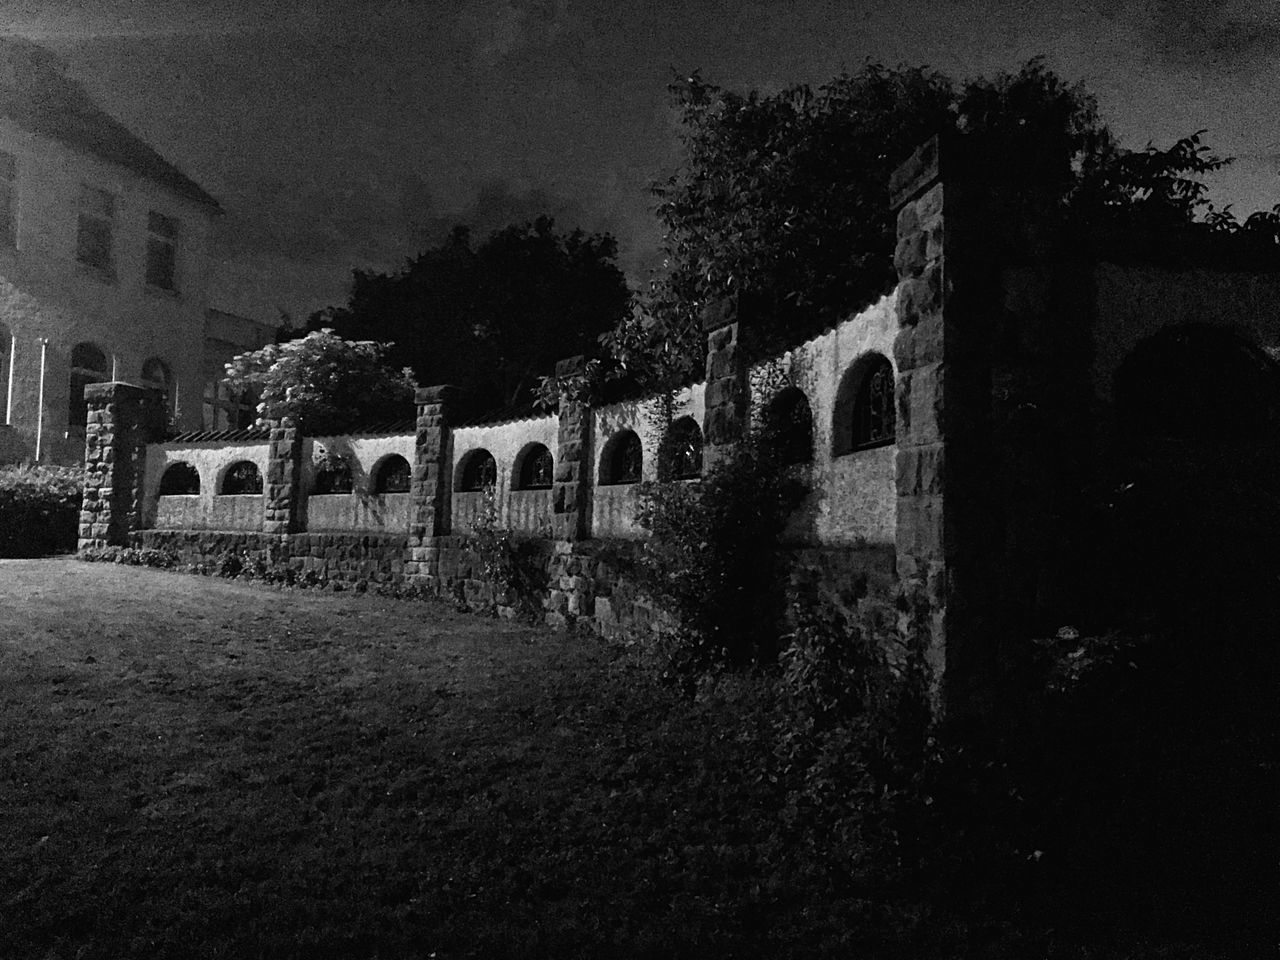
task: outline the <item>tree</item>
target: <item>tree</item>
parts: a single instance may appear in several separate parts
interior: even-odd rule
[[[557,360],[577,354],[599,352],[598,335],[617,324],[628,308],[630,294],[623,273],[615,266],[616,242],[610,235],[557,231],[553,220],[542,216],[532,223],[508,226],[473,247],[468,229],[458,225],[443,244],[418,255],[397,272],[388,274],[356,271],[348,304],[312,315],[310,328],[328,327],[345,336],[391,341],[387,357],[394,365],[411,367],[420,383],[451,383],[465,388],[480,405],[497,406],[527,402],[539,376],[550,371]]]
[[[226,365],[227,379],[234,390],[252,389],[260,395],[258,424],[288,416],[294,418],[304,432],[315,436],[342,433],[360,425],[412,416],[414,383],[410,370],[395,372],[384,363],[388,345],[368,341],[354,342],[341,339],[328,329],[309,333],[305,337],[239,355]]]
[[[659,390],[700,377],[704,344],[698,316],[709,301],[735,294],[770,319],[755,341],[760,350],[782,349],[890,291],[895,281],[892,259],[895,234],[888,194],[890,172],[930,135],[947,131],[973,133],[1018,146],[1009,164],[1032,163],[1059,216],[1081,254],[1102,257],[1195,258],[1275,266],[1280,209],[1237,223],[1229,210],[1213,210],[1202,177],[1230,161],[1212,154],[1195,133],[1164,149],[1120,149],[1083,85],[1066,83],[1036,58],[1014,73],[960,83],[925,68],[870,65],[855,74],[844,73],[816,90],[802,84],[770,96],[736,93],[705,81],[696,73],[671,85],[681,117],[684,160],[673,175],[653,187],[664,232],[665,271],[648,285],[635,309],[604,338],[613,375],[627,375]]]

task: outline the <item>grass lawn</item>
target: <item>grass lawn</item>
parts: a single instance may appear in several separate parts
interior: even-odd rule
[[[425,605],[364,596],[292,591],[64,559],[0,562],[0,957],[503,957],[845,955],[858,944],[880,951],[885,906],[841,897],[802,850],[759,840],[758,822],[775,804],[768,788],[749,778],[759,741],[749,711],[684,703],[611,656],[602,644]],[[911,955],[896,908],[894,941]]]
[[[375,596],[293,591],[62,558],[0,562],[0,959],[146,957],[944,957],[1098,957],[1101,953],[1058,950],[1006,928],[957,923],[926,908],[854,890],[810,836],[778,827],[779,791],[758,773],[768,742],[759,695],[747,683],[711,701],[683,701],[601,642]]]

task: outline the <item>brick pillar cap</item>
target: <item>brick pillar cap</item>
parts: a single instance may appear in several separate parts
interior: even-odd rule
[[[555,377],[562,377],[571,376],[583,373],[586,369],[586,357],[583,355],[576,355],[557,361],[555,368]]]
[[[453,385],[445,385],[421,387],[415,391],[415,403],[419,405],[438,403],[444,403],[453,402],[461,398],[462,393],[461,389]]]
[[[107,401],[115,399],[140,399],[161,395],[159,390],[135,385],[120,381],[94,383],[86,385],[84,393],[86,400],[92,400]]]
[[[738,319],[738,305],[736,297],[730,296],[716,299],[708,303],[701,312],[700,320],[704,333],[709,333],[729,325]]]
[[[943,137],[935,134],[923,143],[891,173],[889,180],[890,209],[895,211],[913,199],[939,179],[943,146]]]

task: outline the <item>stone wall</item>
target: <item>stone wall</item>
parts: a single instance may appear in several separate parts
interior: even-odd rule
[[[236,556],[248,563],[260,561],[279,574],[289,569],[300,578],[311,575],[322,581],[353,585],[361,581],[369,584],[402,582],[407,540],[405,535],[342,533],[302,533],[284,536],[271,535],[260,532],[146,530],[134,532],[130,538],[131,545],[169,552],[184,563],[206,565],[215,570],[227,557]]]

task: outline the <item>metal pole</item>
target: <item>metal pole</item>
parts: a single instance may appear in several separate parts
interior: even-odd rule
[[[48,338],[40,338],[41,350],[41,356],[37,412],[38,410],[36,437],[35,458],[36,462],[40,462],[42,453],[42,438],[44,414],[44,404],[47,348]]]

